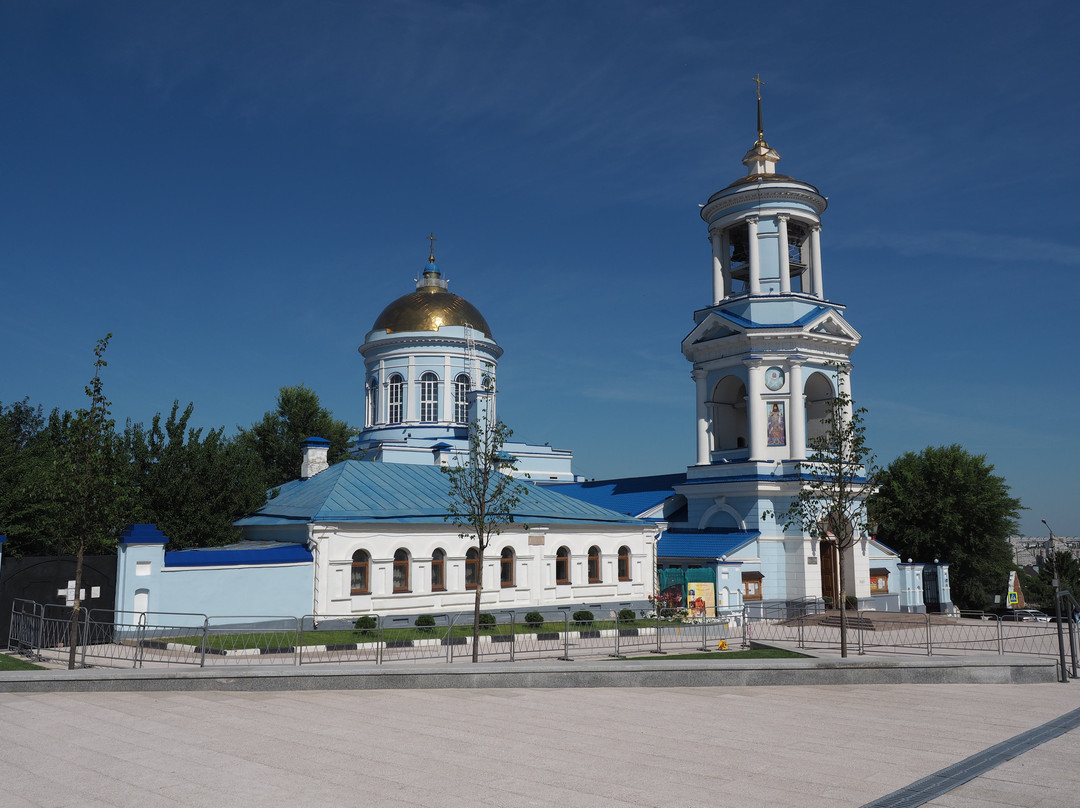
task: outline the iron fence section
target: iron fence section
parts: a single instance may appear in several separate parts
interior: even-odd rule
[[[455,662],[472,658],[472,614],[430,614],[421,626],[409,618],[381,615],[357,616],[222,616],[82,610],[79,619],[78,664],[141,667],[145,665],[293,665],[334,663]],[[490,612],[492,623],[483,625],[477,646],[477,658],[488,661],[589,658],[716,650],[751,645],[754,641],[783,643],[805,650],[834,650],[840,646],[839,612],[824,612],[813,599],[719,613],[716,617],[680,621],[653,616],[622,621],[616,612],[607,620],[574,621],[567,610],[539,612],[541,623],[525,623],[512,612]],[[993,614],[965,611],[954,617],[869,611],[848,612],[848,653],[969,654],[1028,654],[1054,658],[1059,656],[1058,626],[1053,623],[1008,622]],[[17,599],[13,605],[7,648],[28,656],[67,662],[71,608]],[[1063,619],[1062,630],[1068,625],[1071,675],[1076,677],[1077,624]]]
[[[13,602],[11,619],[9,624],[8,649],[19,654],[30,657],[36,657],[42,644],[41,633],[43,626],[44,607],[34,601],[16,598]]]

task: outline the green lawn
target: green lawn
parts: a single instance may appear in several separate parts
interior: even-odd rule
[[[386,641],[402,641],[428,639],[440,639],[446,636],[447,626],[439,626],[424,629],[413,626],[384,628],[380,637],[378,630],[324,630],[303,632],[300,642],[304,645],[340,645]],[[285,631],[280,632],[212,634],[207,637],[207,648],[229,650],[292,647],[297,641],[296,633]],[[580,624],[570,621],[569,628],[570,632],[612,630],[616,628],[656,628],[656,620],[639,620],[618,622],[611,620]],[[561,633],[567,626],[562,622],[550,622],[535,626],[521,622],[514,625],[514,634]],[[198,634],[178,637],[161,637],[160,641],[185,645],[200,645],[203,639]],[[495,626],[480,626],[481,635],[510,634],[510,624],[500,624]],[[472,622],[454,626],[450,635],[456,638],[472,637]],[[665,628],[677,627],[690,631],[696,630],[694,626],[662,623]]]
[[[28,662],[21,658],[0,653],[0,671],[40,670],[44,670],[44,667]]]

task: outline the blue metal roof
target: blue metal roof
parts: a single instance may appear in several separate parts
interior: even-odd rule
[[[792,323],[769,323],[765,324],[756,322],[730,312],[722,310],[712,312],[742,327],[756,329],[801,327],[812,321],[826,311],[835,310],[831,307],[818,306]]]
[[[665,530],[658,541],[657,548],[657,558],[692,558],[715,559],[725,556],[760,536],[760,531],[702,532],[675,533]]]
[[[240,526],[319,522],[338,522],[359,523],[389,521],[404,523],[445,523],[450,500],[448,475],[435,466],[349,460],[339,463],[306,480],[293,481],[280,487],[277,494],[253,515],[235,522]],[[524,493],[512,516],[517,523],[636,524],[640,521],[608,509],[593,505],[520,479]]]
[[[686,481],[686,473],[671,474],[592,481],[580,483],[542,483],[543,486],[574,498],[632,516],[637,516],[659,505],[674,494],[673,487]]]
[[[311,562],[313,558],[312,554],[304,545],[295,543],[247,541],[221,547],[190,549],[165,553],[164,563],[165,567],[265,565]]]

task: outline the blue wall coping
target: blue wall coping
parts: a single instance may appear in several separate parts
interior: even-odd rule
[[[118,541],[122,544],[166,544],[170,540],[153,524],[127,524]]]

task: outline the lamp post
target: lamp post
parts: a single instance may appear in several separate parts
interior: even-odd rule
[[[1041,522],[1046,526],[1049,533],[1048,547],[1052,561],[1053,577],[1052,583],[1054,588],[1055,612],[1057,627],[1059,649],[1061,682],[1068,683],[1068,675],[1066,670],[1063,629],[1061,618],[1061,599],[1060,580],[1056,555],[1054,549],[1054,533],[1044,518]]]

